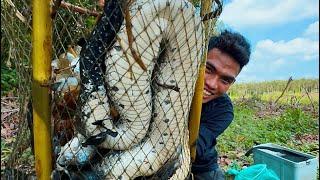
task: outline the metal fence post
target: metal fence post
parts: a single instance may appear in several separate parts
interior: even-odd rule
[[[35,165],[37,177],[41,180],[50,179],[50,176],[52,168],[52,157],[50,121],[50,90],[48,86],[51,74],[52,37],[52,27],[50,13],[50,0],[33,0],[33,9],[32,11],[33,15],[32,24],[33,28],[32,35],[32,66],[33,78],[32,87],[33,109],[33,128],[34,138],[35,160]]]
[[[208,21],[205,21],[204,24],[205,34],[205,38],[204,51],[203,58],[200,65],[199,74],[195,87],[195,91],[192,102],[191,107],[189,118],[189,130],[190,136],[189,141],[191,157],[192,161],[194,161],[196,156],[196,141],[198,137],[199,131],[201,113],[202,103],[203,93],[204,83],[204,79],[205,67],[207,55],[207,44],[208,40],[209,28],[211,27]],[[201,15],[202,17],[206,14],[210,12],[212,3],[212,1],[205,0],[201,0]]]

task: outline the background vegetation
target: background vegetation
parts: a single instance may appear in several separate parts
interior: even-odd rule
[[[235,113],[235,117],[233,122],[227,130],[219,137],[218,144],[218,150],[220,153],[220,162],[223,168],[226,169],[233,167],[239,168],[253,163],[252,157],[245,157],[244,154],[254,145],[266,143],[274,143],[319,157],[319,79],[300,79],[298,80],[293,80],[289,85],[287,89],[277,103],[274,103],[282,93],[288,81],[272,81],[256,83],[249,83],[235,84],[232,88],[229,93],[234,102]]]

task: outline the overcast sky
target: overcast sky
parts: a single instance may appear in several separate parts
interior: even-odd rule
[[[220,18],[225,27],[241,33],[249,40],[252,46],[252,55],[249,64],[245,67],[237,78],[237,82],[253,82],[271,80],[281,80],[288,79],[291,75],[293,79],[308,78],[318,78],[319,72],[319,1],[315,0],[306,0],[308,1],[297,0],[225,0],[223,11]]]

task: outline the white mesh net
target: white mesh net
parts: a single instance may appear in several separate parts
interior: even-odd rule
[[[80,96],[81,108],[80,126],[74,129],[76,136],[62,148],[57,161],[58,166],[79,165],[86,165],[96,153],[97,148],[109,149],[106,154],[98,153],[100,162],[90,163],[98,176],[107,179],[132,179],[143,176],[152,176],[166,165],[176,169],[168,176],[176,179],[187,178],[190,164],[188,141],[188,115],[201,58],[204,39],[202,22],[194,7],[190,2],[182,0],[174,1],[159,1],[142,0],[133,2],[108,1],[104,8],[105,13],[101,17],[79,55],[81,84]],[[116,111],[116,116],[111,114],[111,109]]]

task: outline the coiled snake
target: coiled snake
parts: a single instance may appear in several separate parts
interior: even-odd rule
[[[127,20],[122,23],[123,19],[121,9],[128,4],[121,1],[111,0],[105,6],[105,12],[113,12],[108,14],[104,13],[87,44],[80,53],[81,87],[81,95],[82,127],[77,128],[78,132],[74,138],[63,147],[57,161],[60,165],[73,164],[86,164],[95,150],[95,146],[116,150],[121,150],[116,153],[108,154],[101,163],[95,165],[94,169],[102,173],[105,179],[133,179],[139,176],[146,176],[154,174],[167,162],[176,157],[180,163],[171,179],[183,179],[188,175],[190,160],[188,141],[188,113],[190,108],[202,52],[203,39],[201,18],[197,15],[196,10],[191,3],[186,0],[139,0],[130,4],[129,16],[131,19],[133,42],[130,42]],[[111,104],[119,113],[119,118],[114,120],[110,112]],[[141,62],[137,61],[137,53]],[[102,67],[104,73],[100,72]],[[116,41],[112,38],[116,36]]]

